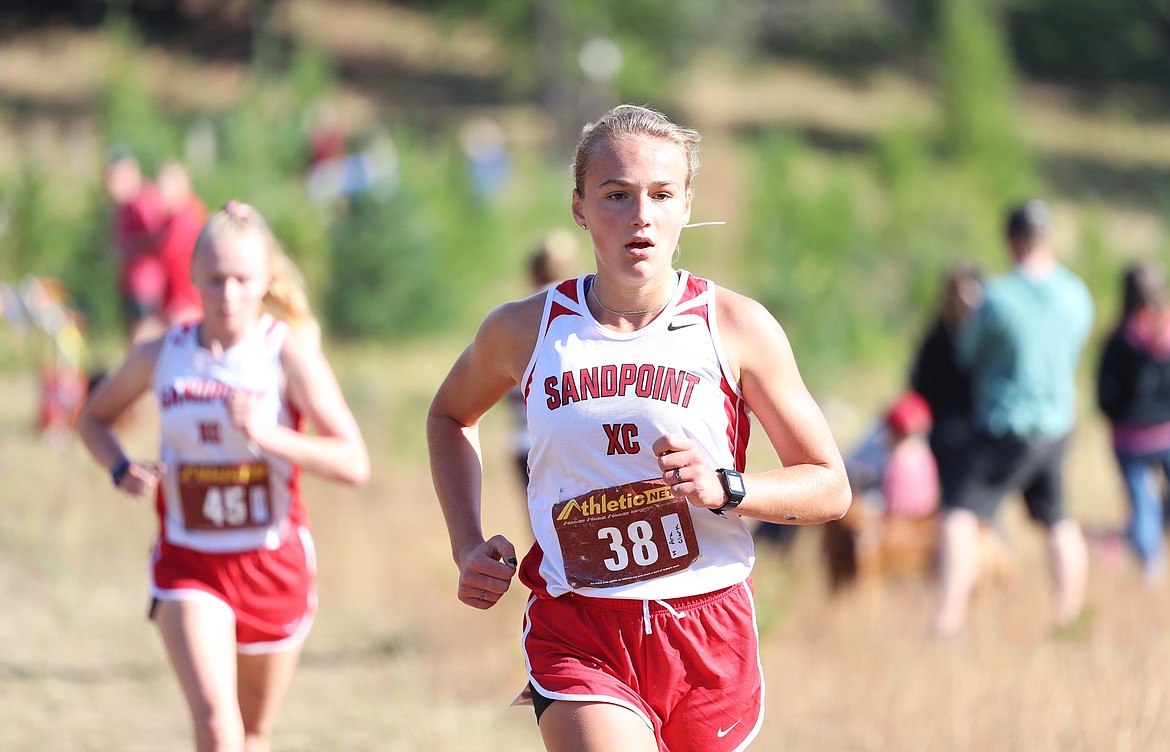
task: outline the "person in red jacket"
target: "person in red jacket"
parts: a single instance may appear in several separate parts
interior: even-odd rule
[[[115,147],[110,151],[105,170],[105,188],[114,208],[111,218],[110,241],[118,262],[120,288],[129,337],[132,342],[138,342],[160,333],[165,327],[161,313],[166,284],[166,276],[159,250],[159,244],[166,218],[162,200],[155,186],[144,177],[138,160],[132,153],[122,147]]]
[[[184,323],[202,318],[203,310],[199,293],[191,278],[191,266],[193,247],[207,217],[206,208],[192,188],[188,173],[181,163],[172,160],[159,167],[156,182],[166,216],[166,221],[162,228],[159,251],[165,273],[165,285],[162,309],[162,314],[168,325]]]

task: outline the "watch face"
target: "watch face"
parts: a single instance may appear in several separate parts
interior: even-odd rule
[[[726,479],[727,487],[729,494],[742,497],[746,492],[744,482],[742,477],[739,473],[730,471],[725,471],[724,475]]]

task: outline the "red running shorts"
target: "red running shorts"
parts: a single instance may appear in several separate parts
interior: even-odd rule
[[[234,553],[206,553],[160,541],[156,544],[152,565],[152,597],[158,601],[181,600],[212,597],[231,608],[236,620],[237,652],[244,654],[263,654],[285,651],[302,642],[311,628],[317,605],[315,582],[316,574],[315,554],[311,536],[306,528],[300,526],[275,550],[264,549]]]
[[[730,752],[747,748],[762,724],[764,689],[750,581],[702,596],[656,601],[595,598],[569,594],[554,598],[532,596],[525,613],[523,645],[530,683],[542,695],[552,700],[605,702],[625,707],[639,715],[655,732],[660,752]]]

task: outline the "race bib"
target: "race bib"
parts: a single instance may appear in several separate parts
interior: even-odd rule
[[[182,465],[179,469],[179,491],[185,526],[189,530],[231,530],[266,527],[271,519],[269,472],[267,462],[233,465]]]
[[[650,579],[685,569],[699,557],[697,541],[687,501],[673,497],[670,488],[659,479],[651,479],[595,490],[555,504],[552,510],[553,521],[560,545],[567,579],[572,587],[607,588]]]

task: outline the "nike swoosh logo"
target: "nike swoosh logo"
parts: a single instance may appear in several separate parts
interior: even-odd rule
[[[740,719],[726,729],[721,728],[717,730],[717,737],[722,738],[726,736],[732,730],[737,726],[738,726],[742,719]]]
[[[674,331],[693,326],[697,325],[698,322],[694,322],[678,324],[678,323],[671,321],[667,327],[668,331]]]

